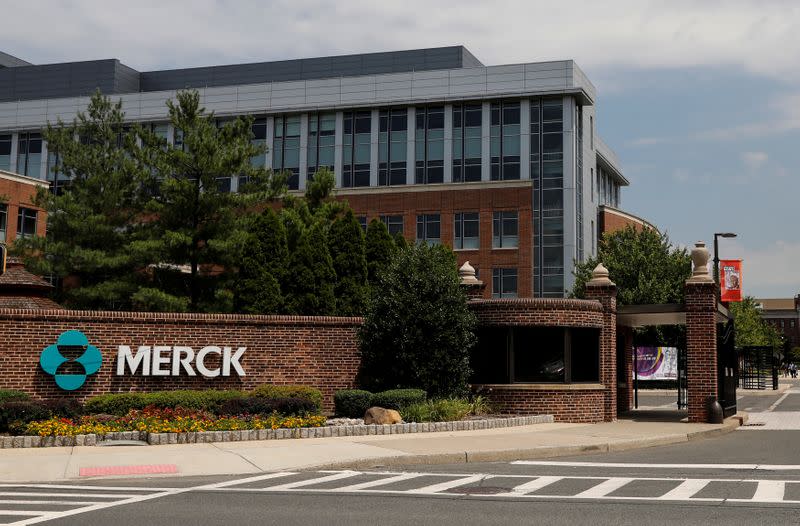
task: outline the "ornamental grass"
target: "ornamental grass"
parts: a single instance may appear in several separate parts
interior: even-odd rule
[[[163,409],[149,407],[141,410],[131,410],[125,416],[109,419],[99,419],[93,416],[86,416],[75,419],[63,418],[52,418],[27,424],[25,431],[26,435],[51,436],[72,436],[82,434],[106,434],[114,432],[135,431],[153,433],[172,433],[249,430],[313,427],[325,426],[326,417],[318,415],[294,416],[282,416],[276,413],[269,415],[245,415],[217,417],[208,412],[184,409]]]

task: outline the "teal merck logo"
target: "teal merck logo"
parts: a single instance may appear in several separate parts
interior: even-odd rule
[[[100,369],[102,362],[101,352],[97,347],[90,345],[87,338],[82,332],[75,330],[70,330],[62,333],[58,338],[55,344],[44,348],[40,356],[40,364],[43,370],[54,377],[56,383],[61,389],[70,391],[78,389],[85,383],[87,376],[95,373]]]

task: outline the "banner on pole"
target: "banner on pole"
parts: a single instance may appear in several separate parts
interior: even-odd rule
[[[678,376],[678,349],[674,347],[636,347],[635,373],[639,380],[676,380]]]
[[[719,273],[720,277],[720,299],[724,302],[742,302],[742,277],[741,260],[721,260]]]

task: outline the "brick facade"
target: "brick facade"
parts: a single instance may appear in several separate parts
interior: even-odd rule
[[[46,212],[33,204],[38,187],[47,187],[49,183],[3,171],[0,171],[0,196],[4,200],[0,200],[0,213],[4,204],[6,208],[6,224],[5,239],[0,231],[0,242],[10,243],[16,238],[19,208],[23,207],[37,211],[36,230],[37,235],[44,236],[46,231]]]
[[[708,397],[718,398],[717,330],[716,319],[716,284],[712,281],[697,283],[686,282],[685,291],[687,359],[688,422],[708,422],[708,413],[706,406]]]
[[[552,414],[557,422],[590,422],[613,421],[617,417],[616,393],[616,288],[612,286],[592,289],[591,300],[526,298],[522,299],[479,300],[470,302],[470,306],[476,314],[481,326],[513,326],[600,328],[600,383],[550,384],[545,383],[527,384],[495,384],[479,386],[499,411],[511,414]]]
[[[605,205],[600,207],[598,214],[598,221],[599,231],[601,235],[605,233],[611,233],[632,226],[638,231],[644,228],[651,228],[657,230],[653,225],[643,219],[609,206]]]
[[[303,384],[320,388],[324,395],[324,411],[333,411],[332,395],[335,391],[353,387],[360,361],[355,333],[361,322],[361,318],[183,314],[69,311],[35,311],[0,309],[0,389],[22,389],[36,398],[47,399],[70,397],[80,401],[98,394],[134,391],[223,388],[250,389],[262,384]],[[240,362],[247,376],[207,378],[200,376],[115,376],[117,349],[119,345],[129,345],[135,350],[139,345],[183,345],[193,347],[195,351],[207,345],[248,347]],[[59,334],[70,329],[79,330],[103,353],[103,363],[99,372],[89,377],[83,387],[73,392],[61,391],[52,378],[39,367],[39,357],[43,348],[56,342]],[[209,360],[209,367],[219,366]]]
[[[421,185],[406,189],[393,187],[379,192],[369,189],[343,189],[337,192],[339,198],[347,201],[357,216],[366,217],[368,222],[381,216],[403,215],[403,233],[407,240],[414,242],[417,230],[416,221],[419,214],[440,214],[441,242],[452,247],[454,242],[454,214],[461,212],[479,212],[479,250],[455,250],[459,266],[468,261],[478,272],[478,278],[487,284],[483,298],[492,298],[492,268],[516,268],[518,272],[518,297],[533,297],[533,282],[532,181],[499,181],[491,184],[482,183],[478,184],[462,183],[443,188],[432,188]],[[518,248],[492,248],[493,211],[518,211]]]

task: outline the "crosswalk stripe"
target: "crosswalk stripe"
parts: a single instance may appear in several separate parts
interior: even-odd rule
[[[616,478],[611,478],[595,486],[577,494],[576,497],[581,498],[596,498],[603,497],[635,480],[631,478],[615,477]]]
[[[559,476],[542,476],[523,484],[513,487],[510,492],[498,494],[497,496],[521,496],[543,488],[558,481],[563,479],[565,477]]]
[[[684,480],[681,484],[657,498],[660,500],[687,500],[707,486],[712,481],[704,479],[691,479],[689,480]]]
[[[406,473],[408,474],[403,474],[371,481],[345,486],[333,489],[332,491],[341,492],[359,491],[364,490],[378,486],[384,486],[393,483],[412,479],[423,476],[423,474],[415,473]]]
[[[311,479],[263,488],[264,491],[280,491],[293,489],[306,486],[312,485],[349,478],[362,474],[355,471],[344,471],[346,472],[337,473],[319,478]]]
[[[63,500],[52,499],[44,500],[24,500],[4,499],[0,500],[0,504],[29,505],[37,505],[41,504],[46,505],[57,505],[61,506],[68,505],[73,505],[77,506],[86,505],[92,505],[97,503],[99,501],[85,501]]]
[[[782,502],[785,494],[785,481],[761,480],[763,481],[758,482],[757,488],[751,500],[762,502]]]
[[[410,490],[407,493],[416,494],[428,494],[441,492],[450,489],[465,485],[482,480],[487,477],[484,475],[473,475],[471,476],[465,477],[449,481],[431,485],[416,489]]]
[[[293,475],[297,474],[293,472],[277,472],[264,475],[254,476],[243,479],[239,479],[208,485],[201,488],[203,489],[219,489],[244,484],[256,482]]]
[[[49,497],[80,497],[94,499],[123,499],[135,497],[140,497],[143,495],[137,494],[118,494],[96,493],[55,492],[0,492],[0,496],[8,497],[13,496]]]
[[[34,517],[43,516],[52,513],[51,511],[29,510],[8,510],[0,509],[0,516],[25,516]]]

